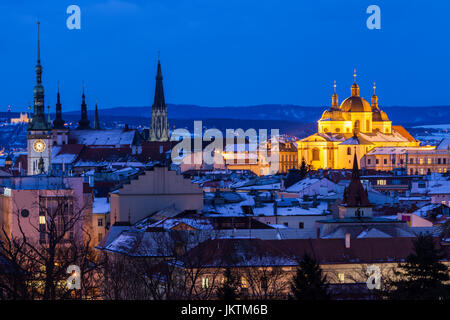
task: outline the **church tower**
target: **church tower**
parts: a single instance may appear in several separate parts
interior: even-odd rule
[[[91,129],[90,125],[90,121],[88,120],[87,111],[87,106],[85,101],[84,84],[83,85],[82,97],[81,112],[81,118],[78,122],[78,126],[77,129],[82,130]]]
[[[95,109],[94,124],[94,130],[100,130],[101,128],[100,129],[100,124],[98,110],[98,102],[96,101]]]
[[[28,153],[27,158],[29,175],[44,174],[48,174],[50,169],[51,151],[51,127],[45,116],[44,95],[44,88],[42,84],[42,67],[40,61],[40,44],[39,33],[40,21],[37,24],[38,29],[37,50],[37,63],[35,68],[36,76],[36,84],[34,88],[34,113],[32,119],[28,124],[27,133],[27,149]]]
[[[56,113],[55,118],[53,122],[53,128],[52,133],[53,141],[53,145],[60,145],[67,144],[68,142],[68,135],[69,129],[65,126],[65,122],[62,117],[62,105],[60,101],[60,96],[59,85],[58,83],[57,98],[56,109]]]
[[[160,59],[158,56],[158,63],[156,79],[156,83],[154,99],[154,103],[152,107],[152,114],[150,130],[149,139],[151,141],[170,141],[170,136],[169,127],[167,115],[167,107],[165,103],[164,93],[162,80],[163,80],[161,69]]]
[[[349,185],[345,188],[343,196],[343,200],[339,206],[339,218],[359,218],[372,217],[372,206],[369,201],[368,194],[367,190],[365,190],[362,184],[360,179],[357,155],[355,150],[353,162],[352,177]]]

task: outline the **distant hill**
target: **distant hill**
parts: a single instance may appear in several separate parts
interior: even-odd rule
[[[321,116],[326,107],[317,107],[290,105],[268,105],[225,107],[204,107],[192,105],[180,105],[168,104],[168,111],[169,119],[197,120],[216,119],[262,120],[276,120],[307,123],[315,123]],[[441,124],[448,123],[450,118],[450,106],[410,107],[400,106],[382,107],[394,123],[407,126],[431,124]],[[128,107],[123,106],[107,109],[100,109],[100,117],[105,120],[136,118],[145,118],[149,119],[151,115],[151,107]],[[78,116],[78,111],[66,112],[67,116],[76,119]],[[90,118],[93,119],[93,112],[90,112]]]

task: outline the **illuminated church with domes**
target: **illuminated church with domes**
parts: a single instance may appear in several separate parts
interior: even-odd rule
[[[393,126],[386,113],[379,108],[377,96],[375,92],[375,83],[373,87],[374,92],[370,103],[359,95],[359,87],[356,81],[356,70],[354,76],[354,82],[351,87],[351,95],[339,105],[338,96],[336,92],[336,83],[334,83],[334,90],[331,107],[324,111],[321,118],[318,122],[318,132],[297,142],[298,146],[299,161],[304,161],[314,169],[352,169],[353,159],[355,153],[358,160],[363,167],[362,159],[365,154],[377,147],[419,147],[420,142],[416,140],[401,126]]]

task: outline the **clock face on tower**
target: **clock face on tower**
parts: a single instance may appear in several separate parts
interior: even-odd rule
[[[41,153],[45,150],[46,146],[45,142],[43,140],[39,139],[33,142],[33,150],[36,152]]]

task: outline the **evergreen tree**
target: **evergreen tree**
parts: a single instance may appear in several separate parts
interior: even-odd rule
[[[285,180],[285,187],[287,188],[291,186],[305,178],[310,169],[309,168],[304,159],[303,158],[300,169],[296,169],[294,168],[289,170]]]
[[[392,281],[388,281],[388,289],[387,296],[392,299],[425,300],[450,299],[450,286],[447,282],[449,281],[449,274],[448,267],[439,261],[444,257],[441,250],[436,248],[432,235],[428,234],[424,235],[420,234],[413,242],[414,252],[407,257],[405,263],[398,265],[399,271],[395,271],[395,279]]]
[[[327,300],[331,298],[328,292],[328,285],[326,277],[322,273],[322,271],[318,263],[311,257],[306,253],[300,262],[297,271],[292,280],[291,285],[292,298],[299,300]]]
[[[230,269],[232,268],[226,268],[223,275],[224,279],[222,286],[220,286],[217,290],[217,294],[218,298],[222,300],[229,301],[236,300],[238,297],[238,291],[239,281],[238,276]]]

